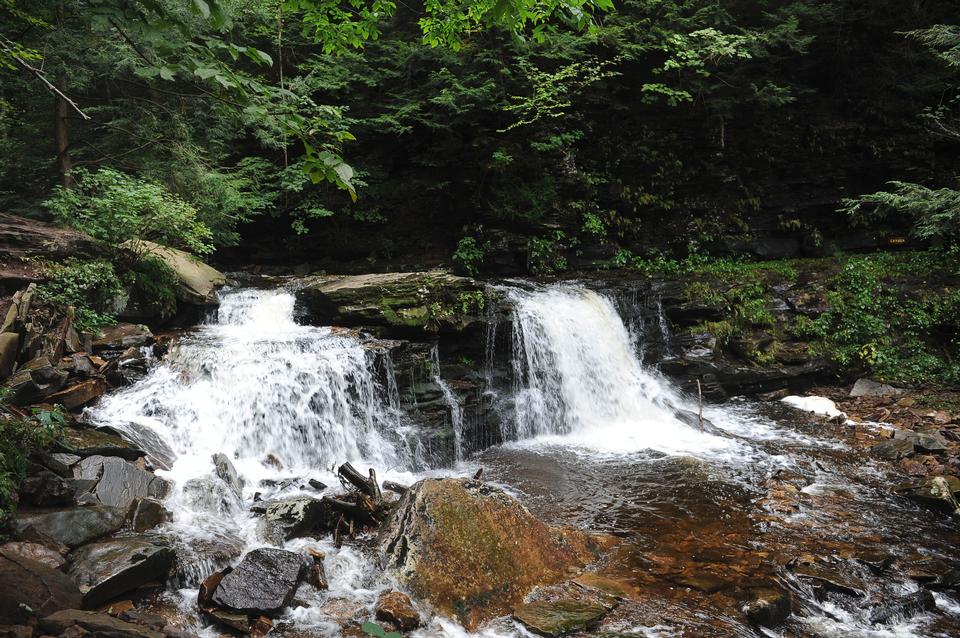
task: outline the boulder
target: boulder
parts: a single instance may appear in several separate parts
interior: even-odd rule
[[[774,587],[751,590],[741,609],[751,624],[769,628],[776,628],[785,622],[792,612],[792,598],[789,591]]]
[[[297,293],[297,313],[300,319],[316,325],[376,326],[403,329],[421,329],[436,330],[443,324],[449,327],[461,327],[469,319],[463,311],[462,294],[482,290],[472,279],[455,276],[443,270],[422,272],[380,273],[345,276],[322,276],[308,279]]]
[[[900,439],[890,439],[879,443],[873,446],[870,451],[872,455],[878,458],[886,460],[895,461],[914,453],[914,446],[912,442]]]
[[[125,520],[125,511],[117,508],[100,506],[76,507],[56,510],[20,511],[12,518],[11,526],[16,536],[21,539],[43,543],[61,545],[72,548],[118,531],[123,525]]]
[[[946,451],[951,444],[944,437],[937,432],[918,432],[897,430],[894,434],[894,440],[900,440],[905,441],[911,444],[915,451],[933,453]]]
[[[554,637],[587,630],[592,625],[598,621],[609,611],[607,607],[595,602],[567,599],[545,601],[537,601],[517,606],[513,612],[513,617],[528,629],[543,636]]]
[[[6,382],[12,393],[11,402],[17,405],[25,405],[38,402],[61,388],[68,378],[68,373],[57,369],[52,365],[48,358],[40,356],[33,359],[21,366],[13,376]]]
[[[861,378],[856,381],[849,394],[850,397],[881,396],[900,396],[905,394],[906,390],[878,382],[865,378]]]
[[[960,478],[953,476],[934,476],[924,478],[918,481],[896,487],[896,492],[922,504],[954,514],[960,515],[960,506],[955,495],[960,491]]]
[[[226,280],[223,274],[189,253],[144,240],[130,240],[120,245],[142,256],[149,255],[160,259],[175,273],[179,283],[176,292],[177,300],[196,305],[217,305],[216,289],[225,284]]]
[[[58,569],[66,562],[61,554],[39,543],[11,541],[0,546],[0,552],[5,551],[22,557],[29,560],[43,564],[52,569]]]
[[[73,410],[86,405],[97,399],[105,393],[107,389],[107,384],[103,379],[97,378],[93,378],[73,385],[50,395],[46,399],[47,402],[54,404],[61,404],[67,410]]]
[[[161,500],[167,493],[170,486],[169,482],[126,461],[116,457],[95,455],[85,458],[74,467],[74,473],[77,478],[95,480],[97,485],[90,491],[99,504],[129,510],[132,502],[137,498],[152,497]]]
[[[97,482],[90,480],[61,477],[53,472],[44,470],[25,479],[22,484],[20,490],[21,501],[27,504],[42,507],[52,507],[74,505],[78,496],[90,490]]]
[[[132,443],[112,433],[97,429],[87,429],[69,428],[64,431],[62,443],[62,448],[67,452],[81,457],[100,456],[117,457],[133,461],[145,456],[145,452]]]
[[[81,595],[73,581],[65,574],[53,568],[6,548],[0,548],[0,624],[18,624],[26,622],[34,615],[44,616],[60,610],[79,606],[81,602]]]
[[[300,555],[286,550],[271,548],[261,548],[248,552],[237,567],[225,575],[217,586],[211,598],[216,605],[235,611],[252,614],[270,614],[278,612],[290,604],[298,586],[306,574],[306,562]]]
[[[243,483],[237,473],[235,468],[229,458],[225,455],[221,453],[217,453],[211,456],[215,466],[216,475],[234,492],[238,498],[242,496]]]
[[[119,323],[111,327],[105,328],[100,336],[93,343],[93,352],[98,353],[109,351],[120,353],[132,347],[139,347],[148,345],[154,342],[153,334],[146,326],[129,323]]]
[[[169,514],[159,499],[148,497],[143,497],[135,499],[131,504],[129,515],[131,526],[134,532],[142,533],[152,529],[166,522],[169,518]]]
[[[137,536],[111,539],[83,546],[72,553],[69,573],[74,579],[83,595],[83,605],[88,608],[95,607],[153,580],[164,581],[174,560],[174,552],[166,538],[151,536]]]
[[[426,600],[470,629],[488,619],[508,613],[535,585],[562,581],[570,568],[581,567],[595,559],[600,548],[609,539],[590,536],[578,530],[550,526],[538,520],[518,502],[500,489],[481,481],[453,479],[426,479],[412,486],[399,501],[392,517],[382,528],[378,542],[382,564],[394,569],[397,580],[413,594]]]
[[[78,609],[69,609],[53,613],[40,621],[40,627],[47,635],[58,635],[62,634],[72,627],[78,627],[83,630],[90,633],[91,637],[118,638],[165,638],[164,633],[144,625],[123,621],[108,614],[92,611],[82,611]]]
[[[375,607],[375,617],[379,620],[390,623],[396,629],[403,632],[413,631],[421,626],[421,619],[411,600],[407,595],[397,591],[383,592],[378,598]]]
[[[330,506],[322,500],[304,496],[273,501],[266,504],[263,517],[258,523],[258,536],[266,542],[279,545],[292,538],[310,535],[316,535],[319,531],[332,529],[336,519],[336,515]]]
[[[10,332],[0,333],[0,382],[11,376],[18,358],[20,337],[18,333]]]
[[[40,256],[54,258],[81,257],[94,257],[105,253],[105,248],[95,240],[82,232],[27,218],[0,212],[0,264],[6,259],[22,260],[19,258]]]

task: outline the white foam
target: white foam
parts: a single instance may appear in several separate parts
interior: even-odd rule
[[[792,395],[783,398],[781,401],[798,409],[815,414],[829,417],[830,418],[841,418],[846,419],[846,414],[839,410],[834,402],[826,397],[814,396],[809,396],[803,397]]]

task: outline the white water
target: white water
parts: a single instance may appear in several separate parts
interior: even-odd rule
[[[730,449],[731,441],[697,431],[677,418],[677,410],[697,410],[685,402],[662,377],[642,365],[625,324],[609,299],[581,286],[567,285],[529,291],[509,290],[508,296],[514,307],[513,349],[514,385],[514,419],[504,434],[505,438],[566,444],[608,453],[628,453],[647,449],[667,453],[685,454]]]

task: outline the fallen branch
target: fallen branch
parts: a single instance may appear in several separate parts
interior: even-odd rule
[[[1,36],[0,47],[14,60],[29,73],[31,73],[44,84],[49,91],[64,101],[85,120],[89,121],[91,117],[84,113],[76,103],[48,80],[43,72],[30,64],[19,55],[14,43],[5,37]]]

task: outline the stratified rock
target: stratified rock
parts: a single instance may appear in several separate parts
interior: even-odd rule
[[[213,305],[217,304],[216,289],[226,282],[225,276],[193,255],[183,251],[144,240],[129,240],[121,244],[121,247],[133,251],[140,255],[148,255],[159,258],[173,271],[179,282],[176,291],[177,300],[196,305]]]
[[[61,388],[68,378],[68,373],[57,369],[53,366],[47,357],[37,357],[22,365],[13,376],[6,382],[12,393],[11,402],[17,405],[23,405],[38,402]]]
[[[82,460],[73,470],[77,478],[96,480],[96,485],[91,492],[100,504],[127,510],[135,499],[149,497],[160,499],[166,495],[169,489],[169,482],[126,461],[117,457],[99,456],[91,456]]]
[[[583,631],[602,618],[609,610],[605,607],[597,603],[577,600],[556,600],[552,601],[537,601],[520,605],[514,609],[513,617],[529,629],[541,635],[552,637]]]
[[[14,516],[11,526],[16,536],[21,539],[47,544],[51,542],[72,548],[118,531],[125,522],[125,511],[117,508],[102,506],[76,507],[57,510],[21,511]]]
[[[0,624],[14,625],[26,622],[34,615],[43,616],[60,610],[80,606],[81,596],[74,582],[63,573],[8,549],[0,548]]]
[[[960,491],[960,478],[953,476],[934,476],[924,478],[915,482],[899,486],[894,490],[900,494],[928,506],[955,514],[960,515],[960,506],[955,495]]]
[[[0,551],[6,551],[32,561],[40,563],[52,569],[57,569],[65,563],[65,560],[61,554],[39,543],[13,541],[0,545]]]
[[[278,612],[290,604],[298,586],[306,573],[306,563],[300,555],[289,551],[271,548],[262,548],[249,551],[237,567],[223,577],[213,594],[212,600],[216,605],[240,612],[262,614],[270,614]]]
[[[215,466],[216,475],[239,497],[242,495],[243,482],[238,475],[235,468],[229,458],[225,455],[221,453],[217,453],[211,456]]]
[[[421,619],[412,602],[407,595],[397,591],[382,592],[375,605],[375,615],[377,619],[391,624],[398,630],[404,632],[412,631],[421,625]]]
[[[319,499],[308,497],[293,497],[268,503],[265,507],[263,518],[258,524],[258,536],[266,542],[280,545],[288,539],[309,535],[314,535],[319,531],[332,529],[336,519],[334,512],[328,504]]]
[[[91,637],[118,638],[165,638],[163,633],[143,625],[123,621],[107,614],[93,611],[83,611],[76,609],[67,609],[50,615],[40,621],[40,628],[49,635],[58,635],[75,626],[90,632]]]
[[[135,532],[140,533],[150,530],[166,522],[169,518],[168,513],[159,499],[148,497],[136,498],[131,504],[130,509],[130,521],[131,527]]]
[[[68,387],[52,394],[47,397],[46,401],[53,404],[61,404],[67,410],[73,410],[86,405],[97,399],[105,393],[107,389],[106,383],[103,379],[93,378]]]
[[[905,394],[906,390],[902,389],[865,378],[860,378],[855,383],[849,394],[850,397],[879,396],[900,396]]]
[[[119,323],[111,327],[105,328],[100,337],[93,341],[93,352],[98,353],[105,351],[113,351],[119,354],[131,347],[140,347],[153,343],[154,337],[150,330],[145,326],[129,323]]]
[[[82,457],[98,456],[113,456],[132,461],[145,456],[145,452],[132,443],[115,434],[99,429],[87,429],[69,428],[64,431],[63,440],[63,447],[69,452]]]
[[[914,453],[914,446],[912,442],[899,439],[890,439],[879,443],[873,446],[870,451],[872,455],[878,458],[886,460],[895,461]]]
[[[777,588],[772,587],[752,590],[743,605],[742,610],[747,618],[752,624],[770,628],[776,628],[786,621],[792,611],[792,598],[790,592]]]
[[[894,434],[894,440],[900,440],[905,441],[911,444],[915,451],[933,453],[946,451],[950,444],[943,436],[936,432],[918,432],[897,430]]]
[[[27,477],[22,484],[20,490],[21,502],[40,507],[49,507],[66,506],[75,504],[77,496],[91,489],[97,482],[91,480],[65,478],[49,471],[42,471],[37,474]]]
[[[74,578],[83,596],[85,607],[94,607],[151,581],[165,579],[174,559],[174,553],[167,540],[161,537],[138,536],[125,538],[116,538],[83,546],[72,553],[69,574]]]
[[[474,628],[487,619],[508,613],[535,585],[560,581],[571,567],[584,565],[596,557],[598,539],[577,530],[552,527],[538,520],[518,502],[500,489],[479,481],[448,479],[428,479],[413,485],[400,500],[392,518],[380,532],[379,549],[384,565],[395,568],[398,581],[414,595],[427,600],[441,611],[455,617],[468,628]]]

